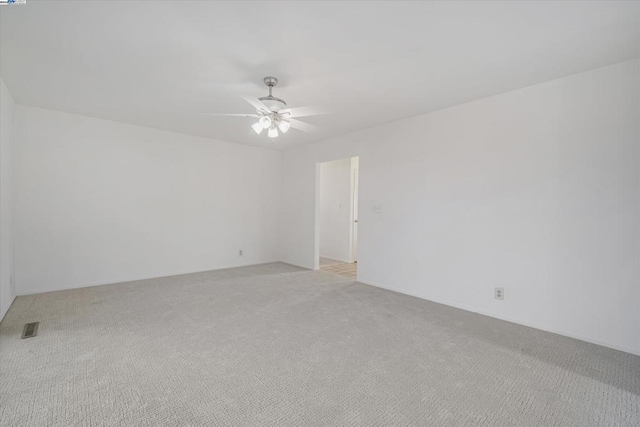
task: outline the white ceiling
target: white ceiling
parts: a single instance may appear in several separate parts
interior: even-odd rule
[[[0,7],[0,74],[19,103],[248,144],[280,148],[307,143],[439,109],[594,68],[639,57],[640,3],[636,2],[289,2],[122,1],[27,1],[26,5]],[[258,136],[250,130],[251,118],[205,117],[198,112],[248,113],[253,111],[238,94],[265,96],[266,90],[261,81],[265,75],[274,75],[282,81],[273,94],[286,100],[290,106],[319,105],[330,111],[328,115],[303,119],[322,128],[316,133],[291,132],[271,142],[264,133]]]

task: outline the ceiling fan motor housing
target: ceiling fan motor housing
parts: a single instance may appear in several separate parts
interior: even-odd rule
[[[287,105],[285,101],[281,99],[271,96],[266,96],[268,97],[264,97],[258,98],[261,102],[273,112],[277,112],[281,110],[282,109],[286,108]]]

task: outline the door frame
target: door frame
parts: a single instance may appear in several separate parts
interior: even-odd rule
[[[314,225],[314,258],[313,265],[314,270],[319,270],[320,246],[320,199],[321,177],[321,164],[338,160],[350,158],[353,165],[353,159],[356,158],[358,163],[356,173],[359,174],[360,166],[360,157],[357,153],[353,155],[323,160],[315,163],[315,195],[314,202],[315,206]],[[358,197],[354,198],[354,183],[352,174],[351,179],[351,186],[350,191],[351,195],[350,212],[350,219],[351,223],[350,230],[350,240],[351,244],[349,249],[351,262],[355,262],[353,255],[353,242],[354,244],[353,231],[354,227],[353,216],[354,204],[357,205],[356,210],[360,213],[359,190],[359,176],[358,179]],[[359,232],[359,228],[356,233],[356,239]]]

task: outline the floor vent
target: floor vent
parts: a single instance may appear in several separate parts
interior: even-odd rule
[[[25,324],[22,336],[22,339],[34,337],[37,335],[38,328],[39,322],[32,322],[34,323],[29,323]]]

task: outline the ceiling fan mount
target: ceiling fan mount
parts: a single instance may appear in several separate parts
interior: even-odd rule
[[[274,87],[278,84],[278,80],[276,77],[268,76],[263,78],[263,80],[266,86],[267,85],[269,87]]]
[[[272,95],[273,86],[274,87],[278,84],[278,80],[276,77],[268,76],[263,79],[265,84],[269,89],[269,94],[268,96],[257,98],[273,112],[277,112],[286,107],[287,105],[285,101]]]

